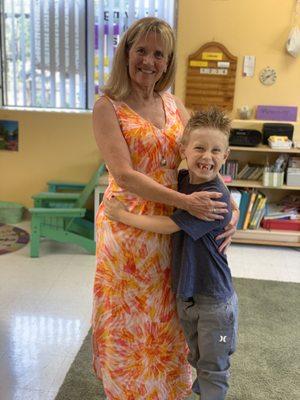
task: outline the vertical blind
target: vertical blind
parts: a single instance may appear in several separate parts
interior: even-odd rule
[[[174,22],[174,0],[1,0],[1,64],[3,105],[9,106],[82,109],[92,108],[101,86],[107,78],[111,68],[113,56],[120,38],[123,33],[134,20],[147,16],[156,16],[166,20],[173,26]]]

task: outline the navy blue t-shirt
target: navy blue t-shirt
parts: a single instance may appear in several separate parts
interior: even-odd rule
[[[174,292],[178,295],[184,297],[191,297],[198,294],[209,296],[221,301],[226,300],[233,294],[232,278],[225,254],[219,252],[218,248],[223,240],[215,240],[216,236],[224,231],[224,227],[230,222],[232,214],[230,198],[230,193],[218,177],[211,181],[200,184],[191,184],[189,181],[189,171],[180,169],[178,177],[178,190],[183,193],[188,194],[199,191],[209,191],[222,193],[222,197],[217,200],[227,203],[228,213],[223,215],[224,220],[205,221],[193,216],[186,211],[178,209],[173,214],[171,218],[178,226],[181,230],[172,235],[172,287]]]

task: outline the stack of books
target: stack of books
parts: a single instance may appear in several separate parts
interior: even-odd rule
[[[263,166],[259,164],[252,164],[248,163],[238,172],[237,177],[237,179],[246,180],[259,180],[262,178],[264,166]]]
[[[262,223],[262,227],[266,229],[270,229],[291,230],[300,231],[300,195],[288,195],[279,202],[277,203],[267,203],[265,213]]]
[[[221,175],[225,176],[229,176],[233,179],[235,179],[237,178],[238,170],[238,161],[236,160],[227,160],[222,166],[222,167],[220,171]]]
[[[240,211],[240,215],[237,227],[237,229],[244,229],[242,230],[251,229],[258,229],[263,218],[265,213],[265,208],[267,199],[264,194],[255,190],[243,190],[231,189],[231,194],[238,206]]]

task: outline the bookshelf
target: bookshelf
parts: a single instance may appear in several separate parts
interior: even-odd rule
[[[229,187],[238,187],[257,188],[263,189],[282,190],[296,190],[300,191],[300,186],[288,186],[284,184],[284,185],[278,187],[268,186],[263,186],[261,182],[262,181],[248,180],[234,180],[231,182],[225,184]]]
[[[251,230],[238,230],[233,237],[233,243],[255,244],[277,246],[300,247],[300,231],[270,230],[260,228]],[[280,153],[284,153],[294,155],[300,155],[300,149],[272,149],[262,144],[256,147],[248,147],[232,146],[229,159],[236,159],[243,164],[251,162],[264,164],[268,156],[270,162],[274,161]],[[287,193],[299,193],[300,186],[288,186],[285,184],[279,187],[273,187],[263,186],[261,181],[236,180],[226,184],[228,187],[243,188],[256,188],[263,193],[272,201],[277,201],[284,197]],[[233,127],[256,129],[260,130],[263,123],[269,121],[245,120],[233,120]],[[99,185],[95,191],[95,209],[97,209],[98,205],[107,186],[108,182],[108,177],[106,173],[99,179]],[[300,141],[300,121],[295,123],[294,137]]]
[[[300,247],[300,231],[274,230],[260,228],[256,229],[238,230],[232,239],[234,243],[254,244],[278,246],[296,247]],[[261,144],[256,147],[251,147],[231,146],[229,159],[237,160],[241,168],[247,163],[265,164],[267,160],[271,164],[281,154],[286,154],[294,156],[300,155],[300,149],[296,148],[286,149],[272,149],[266,145]],[[285,184],[277,187],[263,186],[262,181],[254,180],[246,180],[238,179],[226,184],[230,188],[245,189],[252,188],[257,189],[266,195],[268,201],[279,201],[288,194],[293,193],[299,193],[300,186],[289,186]],[[262,124],[266,122],[277,122],[275,121],[243,120],[234,120],[232,124],[234,128],[242,128],[262,130]],[[300,121],[290,123],[294,123],[294,138],[300,141]]]

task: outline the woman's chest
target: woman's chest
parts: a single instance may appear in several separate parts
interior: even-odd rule
[[[167,121],[167,117],[163,108],[158,108],[156,109],[144,107],[136,110],[136,114],[140,116],[142,120],[144,120],[147,122],[155,128],[157,128],[161,130],[165,128],[166,126]]]

